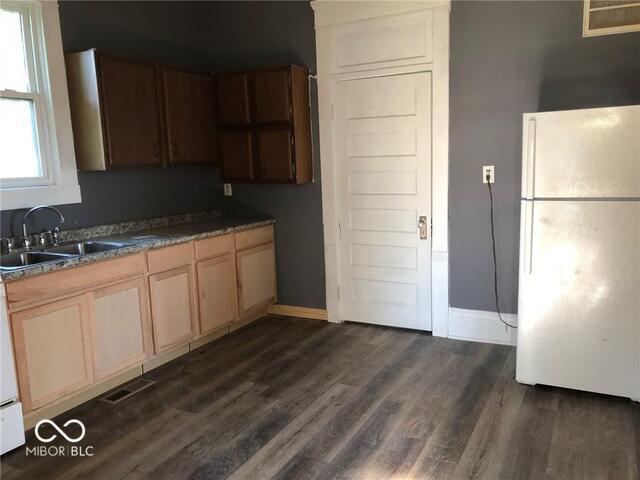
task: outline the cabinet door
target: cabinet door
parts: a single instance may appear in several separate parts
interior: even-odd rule
[[[223,176],[227,180],[252,181],[254,178],[252,144],[252,136],[250,132],[239,132],[237,133],[222,133],[220,136],[220,152]]]
[[[217,80],[218,110],[220,124],[240,125],[249,123],[250,119],[249,112],[248,78],[247,74],[241,73],[231,74],[218,75]]]
[[[162,165],[162,148],[160,124],[160,111],[158,99],[156,68],[154,64],[113,58],[101,55],[98,58],[99,71],[108,163],[108,167],[139,166]]]
[[[108,287],[90,293],[91,330],[92,334],[94,376],[98,379],[105,377],[131,366],[141,363],[146,357],[146,351],[151,351],[146,348],[149,331],[148,326],[148,315],[144,285],[144,279],[140,278]]]
[[[292,138],[290,130],[273,130],[261,131],[257,133],[259,168],[259,175],[261,180],[286,182],[293,181],[294,177],[292,150]]]
[[[291,119],[290,88],[290,72],[287,70],[283,71],[257,72],[254,76],[255,106],[255,121],[261,123],[279,122],[280,121],[286,122]]]
[[[274,244],[270,243],[245,250],[237,252],[238,298],[239,314],[240,318],[251,312],[274,302],[276,298],[275,250]]]
[[[30,411],[91,384],[93,379],[90,345],[89,318],[86,294],[15,313],[11,316],[16,360],[21,396],[25,411]]]
[[[193,275],[191,266],[185,266],[149,276],[153,332],[155,344],[155,352],[158,353],[180,343],[187,341],[195,335],[195,307],[193,295]]]
[[[220,326],[232,321],[236,318],[236,285],[234,256],[230,254],[197,263],[199,307],[200,321],[200,333],[205,334]]]
[[[164,84],[165,108],[167,127],[169,154],[169,163],[176,164],[214,163],[215,143],[214,87],[212,77],[165,69],[163,72]]]

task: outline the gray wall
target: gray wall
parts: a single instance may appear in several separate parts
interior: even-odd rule
[[[280,304],[325,308],[324,252],[322,219],[317,105],[315,83],[312,81],[312,115],[315,183],[306,185],[233,185],[233,200],[260,210],[276,218],[278,291]],[[307,1],[287,2],[240,2],[210,2],[206,22],[209,26],[207,40],[211,65],[218,71],[291,64],[307,65],[315,74],[315,39],[313,13]]]
[[[581,34],[581,2],[453,2],[451,24],[450,241],[450,302],[454,307],[494,310],[488,219],[488,192],[481,182],[480,167],[485,164],[496,165],[496,218],[502,310],[516,312],[520,173],[521,116],[523,112],[640,103],[640,33],[582,39]],[[315,48],[312,11],[307,2],[62,2],[60,10],[64,50],[75,51],[92,47],[200,71],[221,70],[299,63],[315,69]],[[78,226],[225,206],[236,212],[255,209],[276,217],[279,291],[280,303],[316,307],[324,307],[324,266],[316,102],[313,98],[315,184],[299,186],[271,185],[235,185],[232,202],[220,200],[219,171],[214,167],[186,167],[177,169],[79,174],[84,203],[63,207],[64,213]],[[19,213],[1,212],[2,235],[19,225]]]
[[[64,51],[71,52],[94,47],[108,52],[155,61],[196,71],[219,71],[296,63],[309,66],[315,72],[315,43],[312,11],[307,2],[64,2],[59,6]],[[67,228],[213,208],[221,206],[232,214],[258,210],[276,218],[278,291],[280,303],[324,308],[324,267],[319,156],[314,156],[316,183],[309,185],[234,185],[232,201],[221,199],[220,171],[214,167],[190,167],[112,172],[78,173],[83,203],[60,207],[70,222]],[[2,236],[18,234],[24,210],[3,212],[0,216]],[[45,212],[34,218],[33,229],[50,228],[51,216]],[[314,149],[317,154],[317,101],[313,99]]]
[[[469,1],[453,3],[451,22],[450,139],[450,302],[453,307],[494,311],[489,215],[489,200],[487,188],[481,181],[481,165],[496,166],[495,207],[501,302],[501,310],[513,313],[517,311],[520,176],[521,170],[521,125],[522,113],[616,105],[640,104],[640,33],[581,38],[582,2],[480,2]]]
[[[64,52],[74,52],[94,47],[108,52],[157,61],[197,71],[207,71],[208,59],[202,39],[205,27],[200,18],[206,3],[137,2],[60,2],[59,9]],[[217,167],[182,167],[167,169],[143,169],[114,172],[80,172],[78,176],[82,194],[82,203],[62,206],[61,209],[69,221],[65,228],[76,227],[214,208],[220,204],[221,189],[219,173]],[[19,234],[24,210],[1,212],[1,236]],[[32,229],[50,228],[52,216],[46,213],[34,215]]]

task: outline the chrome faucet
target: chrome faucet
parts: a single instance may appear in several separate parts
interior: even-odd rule
[[[27,233],[27,229],[26,225],[27,221],[29,215],[35,211],[45,209],[50,210],[58,214],[60,223],[64,223],[65,219],[61,212],[55,208],[50,206],[43,205],[37,206],[32,208],[25,214],[22,227],[23,227],[24,247],[27,249],[31,248],[31,241]]]

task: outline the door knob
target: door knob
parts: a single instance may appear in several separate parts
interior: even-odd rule
[[[425,216],[421,216],[419,217],[418,226],[420,236],[420,239],[427,239],[427,217]]]

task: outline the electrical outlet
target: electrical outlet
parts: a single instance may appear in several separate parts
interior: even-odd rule
[[[224,186],[224,196],[232,196],[232,185],[228,183],[225,183]]]
[[[495,166],[492,165],[488,166],[483,166],[482,169],[482,177],[483,183],[487,183],[487,176],[489,176],[489,179],[490,183],[495,183],[495,174],[494,167]]]

